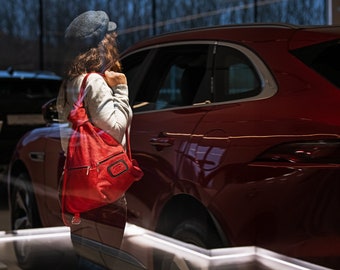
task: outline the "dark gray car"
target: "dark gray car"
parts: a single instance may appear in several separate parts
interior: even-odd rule
[[[52,98],[56,97],[58,91],[61,83],[61,78],[53,73],[49,72],[20,71],[16,71],[12,69],[0,70],[0,164],[7,164],[18,140],[26,132],[34,128],[45,124],[41,111],[42,105]]]

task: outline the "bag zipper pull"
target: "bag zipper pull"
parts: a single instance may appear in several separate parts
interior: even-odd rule
[[[79,213],[75,213],[75,214],[72,218],[71,223],[74,225],[79,225],[81,222],[80,214]]]

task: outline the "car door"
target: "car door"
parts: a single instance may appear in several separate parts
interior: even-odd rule
[[[144,178],[132,186],[127,194],[128,206],[128,220],[135,224],[150,228],[155,225],[155,220],[152,216],[157,214],[162,205],[171,194],[178,177],[178,167],[188,149],[188,144],[198,123],[207,112],[207,107],[194,105],[194,97],[200,89],[205,89],[205,92],[211,93],[210,85],[212,44],[206,43],[189,44],[181,43],[162,45],[148,50],[148,58],[141,64],[143,72],[140,79],[140,75],[131,75],[127,72],[130,87],[134,80],[139,82],[130,89],[133,102],[134,115],[131,130],[131,143],[134,157],[139,163],[144,172]],[[135,55],[129,55],[130,60]],[[158,209],[153,209],[156,204]]]
[[[192,168],[190,178],[197,179],[203,186],[207,185],[212,186],[211,180],[218,178],[217,170],[221,172],[221,180],[216,182],[224,183],[223,166],[224,163],[232,163],[236,161],[237,152],[232,154],[232,160],[226,161],[229,152],[235,148],[230,148],[231,139],[233,135],[249,135],[248,120],[254,112],[250,110],[244,109],[248,101],[257,99],[261,91],[261,82],[253,65],[238,47],[234,48],[229,44],[226,46],[215,45],[214,51],[214,64],[212,74],[213,90],[213,94],[209,100],[211,104],[209,112],[203,117],[196,127],[190,143],[192,151],[188,152],[189,162],[182,164],[181,172],[186,172],[188,167]],[[208,93],[202,91],[195,96],[196,102],[207,99],[209,97],[202,97]],[[239,151],[243,151],[241,145]]]
[[[228,43],[216,43],[213,73],[214,94],[210,110],[201,120],[193,133],[202,134],[202,136],[192,136],[190,143],[192,151],[187,153],[194,162],[183,163],[182,172],[188,171],[195,172],[191,177],[199,181],[207,194],[213,198],[209,203],[208,208],[219,221],[222,228],[229,228],[226,234],[231,241],[235,237],[231,232],[243,233],[237,231],[241,228],[248,232],[252,232],[255,227],[249,226],[254,213],[258,213],[259,204],[255,204],[252,180],[259,175],[250,174],[247,165],[252,162],[258,153],[262,152],[270,141],[276,139],[270,137],[274,123],[266,107],[272,102],[271,98],[276,92],[276,84],[270,72],[260,59],[251,51],[241,46]],[[261,211],[265,212],[268,206],[261,205]],[[273,195],[268,192],[268,197]]]

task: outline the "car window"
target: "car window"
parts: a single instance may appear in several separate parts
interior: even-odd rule
[[[151,50],[144,50],[132,54],[125,57],[121,60],[122,64],[122,68],[127,78],[128,83],[129,87],[129,97],[131,104],[135,98],[136,94],[137,94],[138,86],[144,75],[144,72],[146,72],[148,66],[146,62],[147,57],[150,51]]]
[[[11,99],[15,100],[20,99],[41,99],[52,98],[56,97],[57,93],[59,89],[60,81],[54,80],[40,80],[34,79],[36,80],[25,79],[21,80],[21,79],[15,80],[17,79],[6,79],[4,80],[0,80],[0,95],[2,99]]]
[[[335,85],[336,87],[340,88],[340,52],[340,40],[336,41],[328,42],[306,47],[302,48],[292,51],[292,53],[307,65],[312,68],[325,78]]]
[[[138,107],[139,110],[157,110],[192,105],[194,102],[194,98],[199,88],[206,86],[209,87],[206,81],[202,79],[206,73],[212,72],[208,67],[208,53],[209,45],[205,44],[192,44],[190,45],[180,45],[157,48],[148,72],[145,74],[143,82],[136,97],[134,104],[134,108]]]
[[[218,102],[234,100],[244,98],[248,98],[259,94],[261,90],[261,83],[257,73],[253,65],[243,53],[233,48],[225,46],[218,46],[216,50],[216,55],[214,71],[214,82],[215,94],[214,101]]]

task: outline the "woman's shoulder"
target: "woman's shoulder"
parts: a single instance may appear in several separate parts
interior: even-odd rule
[[[105,85],[106,83],[104,77],[100,73],[96,73],[92,72],[94,73],[89,73],[87,79],[87,85],[93,88],[101,88],[103,84]]]
[[[95,72],[91,72],[93,73],[89,73],[88,76],[88,80],[104,80],[104,74],[97,73]],[[85,77],[85,74],[84,75]]]

